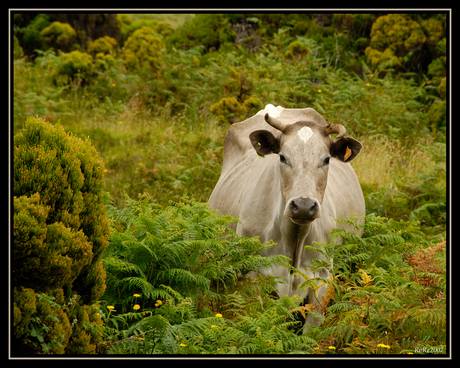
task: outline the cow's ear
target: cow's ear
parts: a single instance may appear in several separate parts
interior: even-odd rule
[[[343,162],[349,162],[353,160],[359,153],[362,147],[361,143],[355,139],[350,137],[342,138],[332,142],[331,146],[330,151],[331,156],[337,158]]]
[[[275,137],[272,133],[266,130],[259,130],[252,132],[249,136],[251,143],[256,151],[258,155],[263,157],[268,154],[274,153],[278,153],[280,150],[280,144],[279,139]]]

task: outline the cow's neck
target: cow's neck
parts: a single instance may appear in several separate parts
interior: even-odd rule
[[[299,225],[295,224],[288,218],[284,215],[283,224],[283,238],[282,240],[284,248],[285,255],[291,258],[291,265],[299,269],[300,255],[303,249],[304,244],[305,240],[311,229],[312,224],[306,225]]]

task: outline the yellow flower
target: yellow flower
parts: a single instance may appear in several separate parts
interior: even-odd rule
[[[222,314],[218,313],[214,316],[219,318],[223,317]]]
[[[218,326],[216,325],[211,325],[211,328],[218,328]]]
[[[103,170],[104,174],[105,173],[109,171],[106,169]]]
[[[371,83],[366,83],[366,87],[367,85],[369,88],[370,84]]]
[[[141,308],[139,304],[135,304],[133,307],[134,310],[139,310]]]
[[[136,298],[142,296],[139,294],[133,294],[134,298],[135,296]]]
[[[141,337],[136,338],[140,341],[144,341],[144,339],[145,338]]]
[[[108,307],[107,305],[107,309],[111,310],[114,309],[114,306],[109,305]]]
[[[332,346],[329,346],[328,349],[332,350],[336,350],[336,347]]]
[[[390,346],[389,345],[385,345],[385,344],[380,343],[376,346],[378,347],[387,348],[385,349],[390,349]]]
[[[120,124],[123,124],[123,122],[121,121],[117,122]]]
[[[318,89],[317,92],[320,93],[322,92],[321,89]]]
[[[182,347],[186,347],[187,345],[184,343],[180,343],[181,348]]]
[[[155,304],[155,307],[158,307],[162,305],[163,304],[161,300],[157,300]]]
[[[319,350],[320,348],[319,347],[315,347],[314,350]]]
[[[112,83],[112,86],[115,87],[117,85],[114,83]]]

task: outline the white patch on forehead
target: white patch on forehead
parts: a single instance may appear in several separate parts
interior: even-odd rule
[[[298,135],[303,142],[306,144],[313,134],[313,132],[311,128],[309,127],[303,127],[298,131]]]

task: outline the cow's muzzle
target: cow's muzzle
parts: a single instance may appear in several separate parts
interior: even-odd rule
[[[287,204],[285,210],[285,215],[289,217],[293,222],[300,225],[304,225],[310,223],[321,216],[321,205],[317,200],[309,198],[298,197],[290,200]]]

